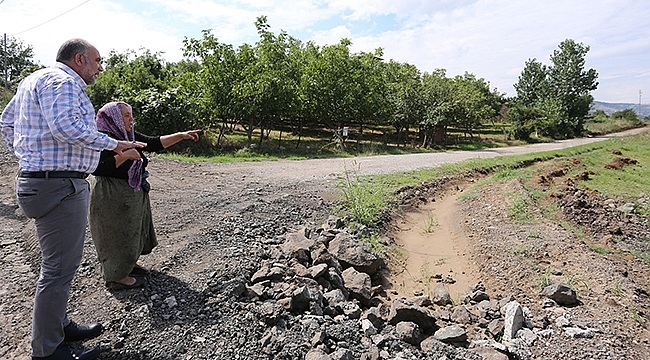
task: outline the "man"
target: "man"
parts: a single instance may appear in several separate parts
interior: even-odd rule
[[[34,218],[41,251],[41,270],[36,289],[32,323],[32,359],[96,359],[100,352],[99,348],[84,350],[70,349],[66,343],[96,337],[103,331],[100,323],[76,324],[68,319],[66,311],[71,283],[82,257],[89,203],[89,185],[85,178],[96,169],[102,149],[110,149],[119,152],[135,147],[142,147],[146,144],[115,140],[97,131],[94,108],[85,91],[86,86],[94,84],[99,73],[103,70],[98,50],[84,39],[73,39],[64,43],[58,51],[55,65],[35,72],[21,82],[15,95],[7,105],[0,118],[0,128],[7,145],[18,157],[19,171],[16,178],[15,189],[19,205],[27,217]]]

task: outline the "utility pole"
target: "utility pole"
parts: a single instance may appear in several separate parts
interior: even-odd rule
[[[3,54],[5,73],[5,87],[8,91],[9,85],[9,80],[8,65],[8,61],[7,42],[7,35],[8,34],[4,33],[4,50]]]
[[[639,89],[639,93],[638,110],[638,116],[640,120],[642,118],[641,113],[641,103],[642,91],[643,90]]]

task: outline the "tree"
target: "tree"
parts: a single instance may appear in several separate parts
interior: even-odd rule
[[[454,87],[453,80],[446,77],[446,69],[438,69],[431,73],[425,73],[422,80],[423,86],[423,93],[422,91],[424,115],[419,122],[420,138],[423,147],[429,147],[437,145],[444,141],[447,129],[452,124],[453,114],[453,95]]]
[[[217,142],[219,146],[228,126],[228,122],[239,120],[237,115],[242,112],[237,107],[234,88],[242,76],[241,64],[246,63],[248,58],[240,59],[240,55],[251,46],[245,44],[240,47],[239,55],[232,45],[219,42],[210,30],[204,30],[202,39],[184,39],[184,55],[190,71],[186,72],[180,80],[186,91],[195,97],[198,107],[198,115],[202,117],[208,126],[215,126],[218,121],[222,121]]]
[[[383,50],[380,47],[371,53],[363,52],[352,55],[352,61],[354,72],[353,77],[355,85],[354,90],[355,103],[353,106],[354,112],[352,116],[358,127],[357,146],[359,149],[364,127],[373,124],[387,124],[389,115],[387,100],[388,94],[387,77],[386,64],[382,62]]]
[[[452,105],[451,108],[452,124],[461,129],[467,134],[473,137],[473,131],[480,126],[482,120],[491,118],[497,115],[500,102],[499,95],[495,92],[490,91],[488,82],[481,78],[476,78],[474,74],[466,73],[462,76],[456,76],[453,81]]]
[[[282,118],[286,118],[292,114],[292,108],[296,102],[298,77],[291,65],[288,55],[292,46],[296,45],[297,41],[289,36],[283,31],[277,36],[270,31],[270,27],[267,23],[266,17],[262,16],[257,19],[256,26],[260,39],[254,48],[250,48],[251,52],[246,62],[240,64],[243,71],[241,80],[236,87],[235,91],[241,104],[246,104],[247,130],[249,141],[255,125],[260,127],[259,145],[261,145],[265,134],[265,130],[272,130]]]
[[[111,101],[124,101],[132,105],[138,129],[146,133],[161,134],[186,130],[190,128],[201,128],[203,124],[197,116],[194,110],[197,106],[192,96],[187,94],[177,80],[178,76],[171,76],[177,65],[166,63],[159,54],[153,53],[143,48],[141,53],[137,54],[133,51],[129,50],[124,53],[111,52],[106,60],[105,71],[99,76],[96,84],[87,89],[90,98],[96,109]]]
[[[593,98],[589,92],[597,89],[598,84],[597,79],[598,75],[595,69],[585,70],[585,57],[590,48],[568,38],[559,45],[559,49],[554,51],[551,57],[552,64],[549,68],[548,77],[550,89],[552,96],[559,100],[566,112],[564,119],[565,123],[557,124],[560,128],[557,132],[563,137],[573,137],[581,135],[584,131],[584,119],[588,114]]]
[[[633,109],[629,108],[630,109],[619,110],[621,111],[616,111],[611,114],[611,118],[614,119],[621,119],[629,121],[635,123],[640,123],[640,119],[636,113]]]
[[[511,136],[517,139],[528,141],[531,141],[531,133],[538,130],[540,120],[544,115],[538,107],[530,106],[520,103],[516,103],[513,107],[509,108],[504,117],[512,124],[510,131]]]
[[[0,53],[2,56],[0,60],[0,67],[1,71],[0,76],[0,86],[14,90],[19,82],[25,77],[42,66],[33,60],[33,47],[30,45],[24,45],[22,41],[14,37],[7,37],[5,42],[5,37],[0,37]]]
[[[338,44],[326,46],[321,49],[312,44],[308,44],[306,61],[301,80],[302,97],[306,104],[306,110],[315,118],[326,123],[329,128],[333,130],[344,125],[350,121],[354,112],[354,101],[357,76],[354,71],[349,49],[351,42],[347,39],[342,39]]]
[[[514,86],[519,102],[524,105],[531,106],[535,104],[537,100],[547,95],[548,93],[547,67],[535,59],[528,59],[522,72],[518,79],[518,82]]]
[[[397,142],[398,146],[402,143],[407,144],[409,136],[409,129],[415,126],[419,120],[423,117],[424,110],[422,78],[420,71],[413,65],[403,63],[399,63],[392,60],[387,64],[387,82],[388,92],[386,101],[390,115],[387,122],[394,127],[397,133]]]
[[[527,129],[537,128],[541,134],[557,138],[567,138],[579,136],[584,132],[584,119],[588,114],[593,98],[589,93],[597,88],[597,72],[593,69],[585,70],[585,58],[589,47],[568,38],[560,44],[550,57],[551,65],[545,67],[534,58],[528,61],[518,80],[514,86],[517,92],[517,103],[523,106],[534,107],[539,111],[529,111],[525,113],[532,114],[541,112],[542,116],[538,117],[539,123],[532,126],[524,126],[520,123],[516,124],[519,128],[515,131],[515,135],[524,138],[529,138],[522,133]]]
[[[169,83],[170,77],[165,63],[159,54],[152,53],[144,48],[140,54],[128,49],[125,53],[119,53],[111,50],[105,62],[105,71],[99,76],[96,84],[88,89],[91,100],[96,107],[100,107],[107,102],[121,100],[127,101],[137,95],[141,90],[148,89],[164,90],[169,87]]]

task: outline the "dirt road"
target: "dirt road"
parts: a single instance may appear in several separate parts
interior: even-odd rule
[[[286,319],[286,329],[278,324],[266,324],[257,317],[258,303],[230,299],[228,286],[235,280],[248,278],[271,253],[272,244],[280,241],[289,229],[318,226],[332,212],[330,191],[347,169],[362,175],[414,170],[480,157],[484,158],[551,150],[607,139],[589,138],[512,148],[476,151],[297,161],[269,161],[257,163],[216,164],[210,163],[191,164],[155,158],[150,163],[153,213],[160,244],[152,254],[142,259],[143,264],[155,269],[146,288],[128,293],[112,293],[105,289],[92,242],[88,235],[82,264],[74,281],[69,308],[70,317],[78,321],[101,321],[107,329],[102,336],[85,344],[89,346],[99,345],[106,349],[101,359],[158,360],[191,359],[296,359],[304,354],[314,335],[313,318],[303,316]],[[501,296],[514,295],[524,303],[537,304],[535,283],[546,265],[530,255],[522,258],[535,262],[522,268],[508,266],[514,248],[531,253],[540,241],[539,237],[528,237],[526,248],[517,248],[523,234],[550,234],[544,241],[560,263],[582,255],[586,247],[574,239],[570,247],[552,247],[570,235],[546,223],[535,231],[505,226],[504,198],[511,184],[491,188],[453,211],[459,224],[464,224],[469,235],[468,258],[475,262],[486,278],[484,282]],[[0,359],[28,360],[32,301],[39,268],[39,256],[32,222],[19,213],[12,184],[17,168],[15,157],[2,147],[0,157],[0,283]],[[649,354],[647,333],[641,327],[622,334],[633,323],[624,307],[607,303],[610,316],[598,325],[607,335],[567,343],[559,333],[556,341],[545,340],[536,351],[540,358],[613,359],[627,351],[637,357]],[[359,326],[355,323],[334,324],[328,333],[342,337],[339,346],[348,345],[355,359],[367,350],[359,339]],[[620,278],[606,275],[623,266],[596,259],[597,267],[588,269],[610,286],[597,289],[603,294],[612,289]],[[602,301],[590,300],[590,307],[582,307],[569,314],[575,318],[593,319],[602,309]],[[622,289],[630,294],[645,287],[635,284]],[[386,347],[393,359],[403,349]],[[635,282],[646,274],[628,271]],[[270,335],[281,343],[265,343]],[[643,130],[633,130],[616,136],[632,134]],[[565,270],[576,271],[580,268],[572,265]],[[590,257],[580,263],[589,265]],[[178,305],[170,306],[172,297]]]
[[[605,136],[564,140],[522,146],[474,151],[456,151],[399,155],[387,155],[329,159],[319,159],[296,161],[289,160],[203,165],[202,170],[210,172],[231,172],[240,173],[264,181],[274,180],[301,181],[317,180],[316,181],[339,179],[347,171],[354,170],[357,175],[365,175],[384,174],[435,167],[442,165],[461,162],[465,160],[479,158],[492,158],[502,156],[515,155],[556,150],[602,141],[615,137],[625,136],[639,133],[647,130],[647,128],[640,128]]]

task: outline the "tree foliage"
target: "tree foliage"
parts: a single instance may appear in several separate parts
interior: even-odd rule
[[[14,90],[20,81],[32,72],[42,67],[34,60],[33,47],[30,45],[26,45],[20,40],[14,37],[6,37],[6,44],[5,37],[0,37],[0,67],[0,86]]]
[[[183,60],[169,64],[158,54],[145,49],[123,53],[111,52],[106,59],[105,71],[87,92],[97,109],[107,102],[121,100],[133,104],[138,130],[160,134],[192,128],[217,129],[216,147],[227,146],[223,140],[236,128],[245,130],[250,148],[264,144],[271,130],[291,132],[301,137],[306,129],[324,136],[332,136],[341,147],[348,146],[340,131],[344,126],[351,129],[349,136],[360,145],[368,128],[377,128],[391,135],[398,145],[432,147],[446,144],[449,131],[461,132],[472,138],[485,121],[492,121],[504,113],[504,97],[485,80],[469,73],[448,77],[444,68],[425,73],[410,64],[384,60],[381,47],[371,52],[352,52],[352,41],[345,38],[331,45],[319,46],[311,42],[304,43],[283,31],[274,32],[263,15],[254,22],[259,39],[253,44],[242,44],[237,47],[222,42],[207,29],[199,39],[187,38],[183,41]],[[545,65],[535,59],[528,60],[515,86],[517,98],[510,103],[506,118],[512,125],[512,136],[529,140],[532,133],[560,138],[579,135],[592,98],[588,93],[597,87],[595,69],[586,70],[584,58],[590,48],[566,39],[551,56],[551,64]],[[30,59],[31,49],[18,44],[26,59]]]
[[[519,103],[528,106],[533,106],[540,98],[544,97],[548,94],[547,67],[535,59],[530,59],[526,62],[525,66],[514,87],[516,91]]]
[[[611,118],[616,119],[625,119],[625,120],[638,122],[640,120],[637,114],[634,110],[630,108],[631,109],[626,109],[618,111],[616,111],[611,114]]]
[[[397,144],[409,144],[409,130],[415,127],[423,116],[424,112],[423,89],[422,75],[418,69],[414,66],[409,64],[399,63],[391,60],[386,66],[386,100],[387,122],[393,126],[397,134]]]
[[[584,122],[594,98],[589,93],[598,87],[597,79],[598,75],[595,69],[585,69],[585,58],[590,48],[568,38],[560,44],[550,57],[551,63],[548,67],[533,59],[527,61],[518,81],[514,86],[517,93],[517,106],[514,114],[510,118],[515,119],[513,133],[517,138],[528,139],[530,135],[525,132],[534,129],[544,135],[554,138],[569,138],[582,135],[584,131]],[[536,118],[521,122],[523,113]],[[534,108],[526,111],[522,111],[522,106]]]
[[[96,109],[111,101],[124,101],[132,105],[137,129],[146,133],[157,134],[165,134],[178,131],[182,131],[200,126],[202,122],[193,114],[196,106],[191,95],[183,92],[174,75],[177,65],[166,63],[159,54],[154,54],[147,50],[143,50],[140,54],[130,50],[124,53],[111,52],[105,62],[105,71],[98,79],[95,85],[87,88],[88,95]]]

